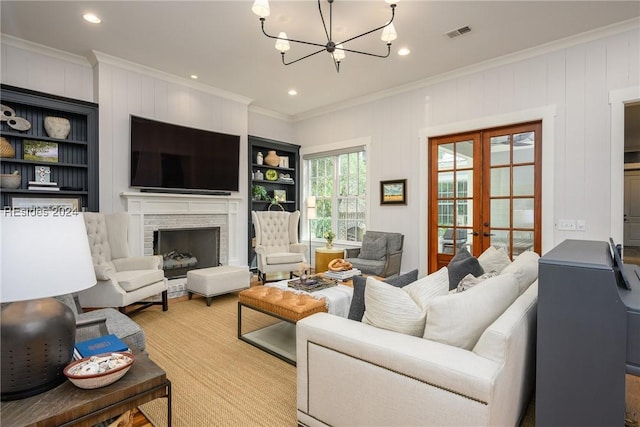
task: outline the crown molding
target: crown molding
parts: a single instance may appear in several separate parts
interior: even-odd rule
[[[292,123],[293,119],[291,115],[286,114],[254,105],[249,105],[249,112],[262,115],[276,119]]]
[[[88,56],[89,60],[94,67],[100,64],[107,64],[130,71],[139,73],[187,87],[245,105],[249,105],[253,99],[237,94],[193,81],[193,80],[178,76],[116,57],[95,50],[91,50]]]
[[[293,122],[298,122],[341,110],[386,98],[395,95],[404,93],[465,76],[529,59],[535,57],[565,49],[581,44],[619,34],[628,31],[640,29],[640,18],[634,18],[625,21],[596,29],[513,53],[481,62],[472,65],[386,90],[366,95],[292,116]]]
[[[2,33],[0,36],[1,43],[4,45],[13,47],[29,51],[82,66],[90,68],[92,66],[89,60],[85,57],[36,43]]]

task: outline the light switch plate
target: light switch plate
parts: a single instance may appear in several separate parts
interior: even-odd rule
[[[571,231],[575,231],[576,229],[576,220],[561,219],[563,220],[558,220],[557,227],[558,230]]]

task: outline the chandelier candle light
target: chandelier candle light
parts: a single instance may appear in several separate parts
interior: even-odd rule
[[[397,0],[385,0],[385,2],[390,4],[391,12],[391,19],[385,24],[363,33],[346,39],[339,42],[335,42],[333,36],[333,4],[335,0],[325,0],[329,5],[329,24],[328,29],[325,19],[322,8],[321,0],[318,0],[318,6],[319,12],[327,39],[325,44],[294,39],[290,39],[285,32],[280,32],[277,37],[269,34],[265,31],[265,23],[266,19],[270,14],[270,9],[268,0],[255,0],[251,10],[260,17],[261,26],[263,34],[268,37],[276,40],[275,47],[281,54],[283,65],[289,65],[310,57],[324,51],[328,52],[332,58],[337,72],[339,73],[340,69],[340,63],[346,56],[345,52],[356,53],[381,58],[386,58],[390,55],[391,47],[391,42],[397,38],[397,34],[394,27],[393,22]],[[384,55],[371,53],[345,48],[344,44],[382,29],[381,40],[387,43],[387,53]],[[290,42],[320,47],[321,49],[290,62],[285,61],[285,54],[290,48]]]

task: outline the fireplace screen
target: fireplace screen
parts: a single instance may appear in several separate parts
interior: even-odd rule
[[[154,254],[163,256],[163,268],[167,279],[185,277],[189,270],[218,266],[220,262],[220,227],[209,227],[207,228],[192,228],[166,229],[154,231],[154,240],[153,244]]]

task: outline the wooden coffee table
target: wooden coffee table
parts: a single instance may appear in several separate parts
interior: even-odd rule
[[[171,427],[171,383],[166,377],[166,373],[145,354],[137,352],[134,364],[124,376],[113,384],[101,388],[89,390],[80,389],[68,381],[49,391],[24,399],[2,402],[0,408],[0,425],[7,426],[91,426],[120,415],[129,410],[160,397],[167,397],[167,425]]]

